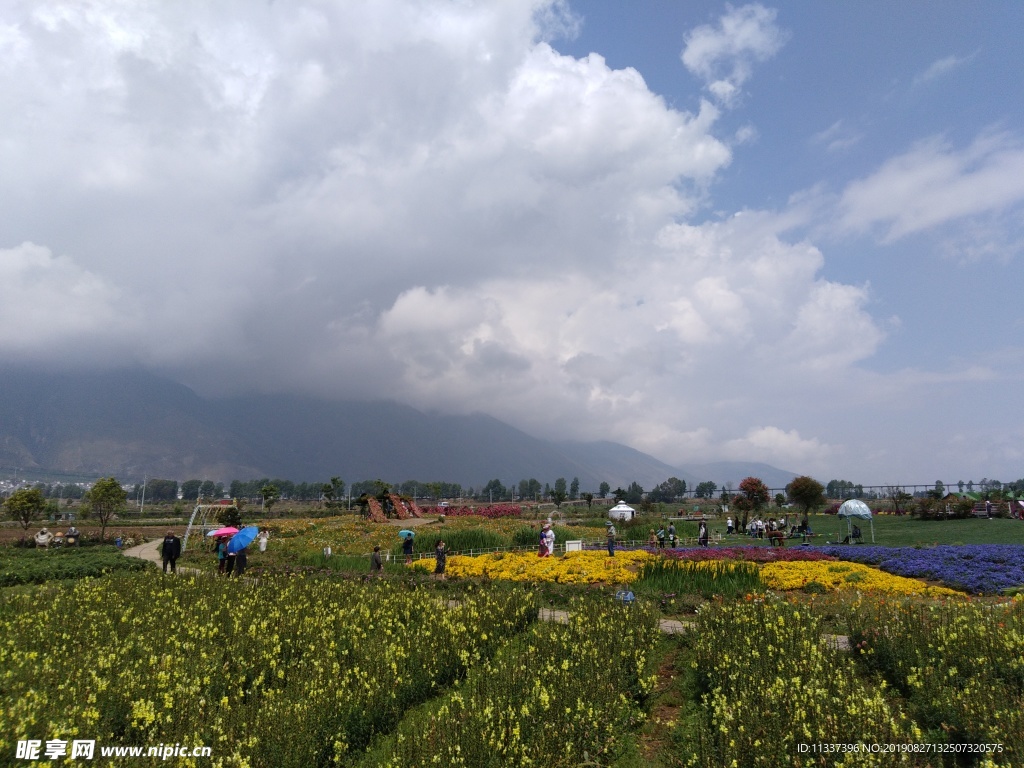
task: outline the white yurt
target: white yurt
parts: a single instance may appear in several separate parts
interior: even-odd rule
[[[851,499],[844,502],[840,507],[838,513],[838,517],[847,519],[848,525],[848,532],[852,537],[852,519],[863,519],[868,520],[871,528],[871,533],[872,543],[874,543],[873,520],[873,516],[871,511],[867,504],[862,501],[855,499]]]
[[[609,509],[608,515],[610,519],[622,521],[631,520],[634,518],[636,513],[634,509],[623,502],[620,502]]]

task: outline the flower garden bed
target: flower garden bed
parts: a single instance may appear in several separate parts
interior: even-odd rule
[[[1005,589],[1024,585],[1024,545],[981,544],[977,545],[941,545],[927,548],[905,547],[896,548],[876,546],[836,546],[819,548],[820,552],[845,560],[873,565],[891,574],[935,581],[974,594],[996,594]]]

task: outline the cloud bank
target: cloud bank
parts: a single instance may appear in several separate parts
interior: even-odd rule
[[[52,2],[8,6],[0,23],[0,101],[7,117],[0,133],[0,270],[7,298],[0,311],[0,352],[7,360],[150,366],[212,394],[244,389],[392,399],[448,411],[485,411],[544,437],[618,439],[674,462],[740,457],[813,472],[844,453],[817,425],[886,336],[870,312],[870,288],[825,279],[823,254],[812,243],[785,239],[785,216],[749,210],[699,224],[717,177],[734,160],[728,141],[715,136],[721,112],[732,107],[756,65],[777,54],[787,37],[768,8],[749,4],[687,34],[681,60],[709,89],[690,111],[670,107],[633,69],[612,69],[597,52],[578,59],[558,53],[557,41],[580,23],[560,1],[536,0],[250,3]],[[937,143],[922,145],[846,190],[841,203],[847,228],[883,227],[893,237],[930,223],[921,217],[958,215],[958,206],[878,208],[873,191],[898,173],[912,188],[945,173],[982,185],[1003,161],[1019,162],[1020,150],[995,136],[960,154]],[[990,192],[995,201],[1019,199],[1018,187],[1009,181]]]

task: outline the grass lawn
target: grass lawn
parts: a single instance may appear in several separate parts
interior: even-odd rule
[[[1024,520],[973,518],[958,520],[924,521],[905,516],[881,515],[874,518],[874,543],[883,546],[924,546],[940,544],[1024,544]],[[816,514],[810,516],[811,529],[817,536],[813,542],[818,545],[840,541],[847,535],[847,521],[834,515]],[[723,536],[723,543],[738,545],[758,544],[763,542],[744,536]],[[871,525],[866,521],[856,521],[861,528],[865,543],[871,544]],[[709,525],[711,531],[725,532],[725,523],[716,521]],[[789,520],[799,522],[799,515],[789,514]],[[794,545],[791,539],[786,546]]]

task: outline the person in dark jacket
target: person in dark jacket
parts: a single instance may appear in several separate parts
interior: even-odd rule
[[[439,539],[435,545],[435,554],[436,562],[434,574],[439,578],[443,580],[445,577],[446,564],[447,558],[447,552],[444,541]]]
[[[166,573],[169,565],[172,573],[176,573],[176,560],[180,557],[182,548],[181,541],[172,531],[168,531],[160,547],[163,567],[163,572]]]
[[[383,566],[381,553],[379,545],[375,545],[371,557],[371,575],[380,575],[382,572]]]

